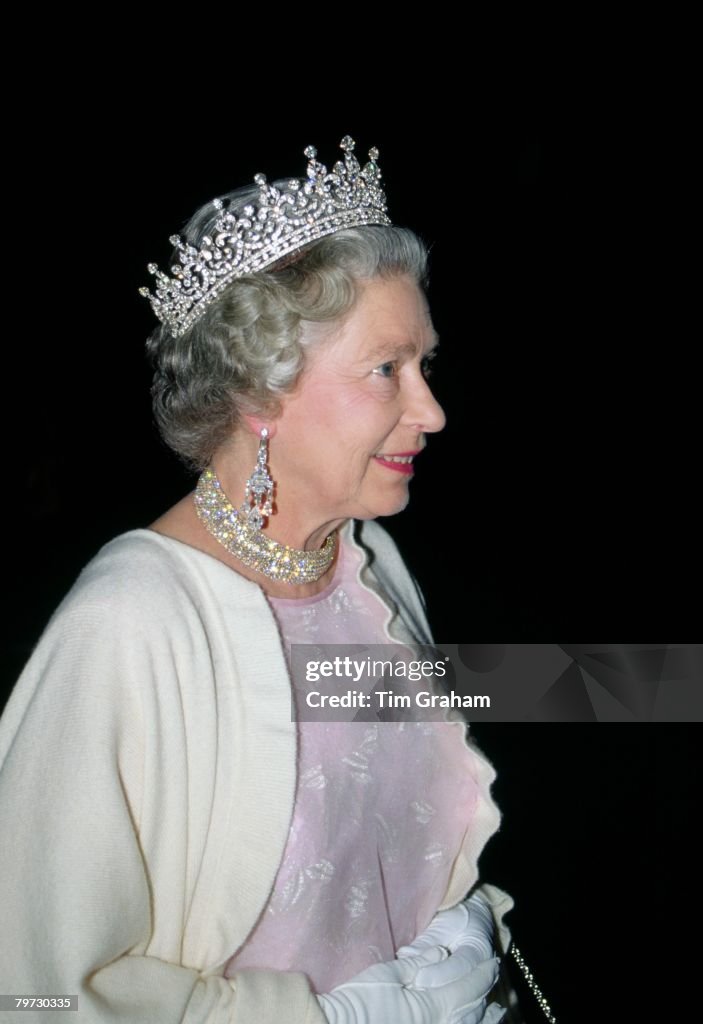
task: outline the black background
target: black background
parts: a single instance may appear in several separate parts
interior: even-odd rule
[[[6,509],[9,524],[3,677],[7,693],[54,608],[89,558],[115,534],[148,524],[196,483],[161,444],[151,423],[144,341],[154,322],[149,305],[138,293],[151,260],[163,265],[170,251],[167,240],[199,204],[264,172],[271,178],[303,172],[305,144],[314,143],[328,165],[343,134],[352,133],[361,152],[377,144],[393,220],[416,229],[432,246],[430,299],[441,346],[433,383],[449,419],[419,461],[410,504],[404,514],[385,521],[425,592],[437,640],[467,643],[477,637],[534,642],[558,636],[656,631],[682,634],[699,623],[690,583],[701,575],[693,486],[696,462],[695,385],[683,338],[668,329],[666,302],[652,280],[643,241],[652,222],[652,187],[644,171],[650,139],[628,136],[614,113],[522,99],[480,101],[456,90],[434,92],[411,112],[398,100],[332,115],[282,117],[280,103],[193,107],[186,117],[173,98],[178,85],[154,87],[164,104],[102,91],[97,109],[89,107],[90,83],[83,79],[44,106],[23,130],[15,157],[22,270],[14,284],[21,316],[8,333],[5,379],[8,451]],[[662,955],[660,913],[671,909],[673,888],[686,882],[685,857],[671,871],[667,854],[683,854],[692,805],[695,726],[542,724],[475,726],[476,739],[499,770],[494,792],[505,821],[483,856],[482,875],[515,895],[514,935],[560,1021],[612,1019],[603,1010],[606,980],[617,984],[615,1002],[630,1008],[649,992],[649,967]]]

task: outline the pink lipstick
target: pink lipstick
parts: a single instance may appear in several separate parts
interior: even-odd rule
[[[406,452],[382,454],[374,456],[374,460],[387,468],[406,475],[411,475],[414,473],[413,460],[414,456],[418,454],[419,450]]]

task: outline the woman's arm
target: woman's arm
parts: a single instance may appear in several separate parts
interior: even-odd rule
[[[198,853],[196,836],[180,826],[181,807],[162,804],[153,814],[146,811],[145,778],[163,776],[165,800],[177,800],[182,789],[176,778],[188,778],[185,744],[166,695],[179,664],[165,660],[154,631],[158,626],[153,611],[93,586],[86,595],[68,600],[52,620],[12,694],[0,724],[0,818],[3,824],[0,887],[3,927],[0,931],[0,992],[27,995],[77,995],[81,1018],[99,1024],[237,1024],[241,1022],[320,1024],[325,1019],[303,974],[249,970],[226,980],[213,964],[195,962],[197,942],[190,941],[190,963],[183,954]],[[163,701],[163,715],[145,717],[145,687],[156,707]],[[202,793],[204,815],[212,794]],[[36,1019],[30,1011],[22,1020]]]

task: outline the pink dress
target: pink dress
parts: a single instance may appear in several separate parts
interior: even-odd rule
[[[298,777],[295,804],[287,844],[269,901],[251,935],[225,966],[225,977],[245,967],[306,972],[315,992],[325,993],[373,963],[392,960],[399,946],[410,943],[428,925],[446,894],[450,872],[478,804],[479,786],[474,776],[474,761],[457,726],[441,722],[302,722],[298,723]],[[324,591],[308,599],[269,599],[287,647],[293,643],[392,643],[383,627],[389,611],[378,597],[358,582],[357,573],[363,554],[350,545],[342,545],[333,580]]]

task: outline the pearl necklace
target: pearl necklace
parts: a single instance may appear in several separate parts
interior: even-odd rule
[[[336,551],[337,532],[333,531],[327,538],[321,549],[312,551],[295,549],[269,538],[249,521],[249,507],[246,502],[236,510],[222,490],[221,485],[214,471],[208,467],[203,472],[196,487],[194,498],[197,515],[208,531],[232,554],[247,566],[273,580],[294,584],[311,583],[321,578],[331,565]]]

